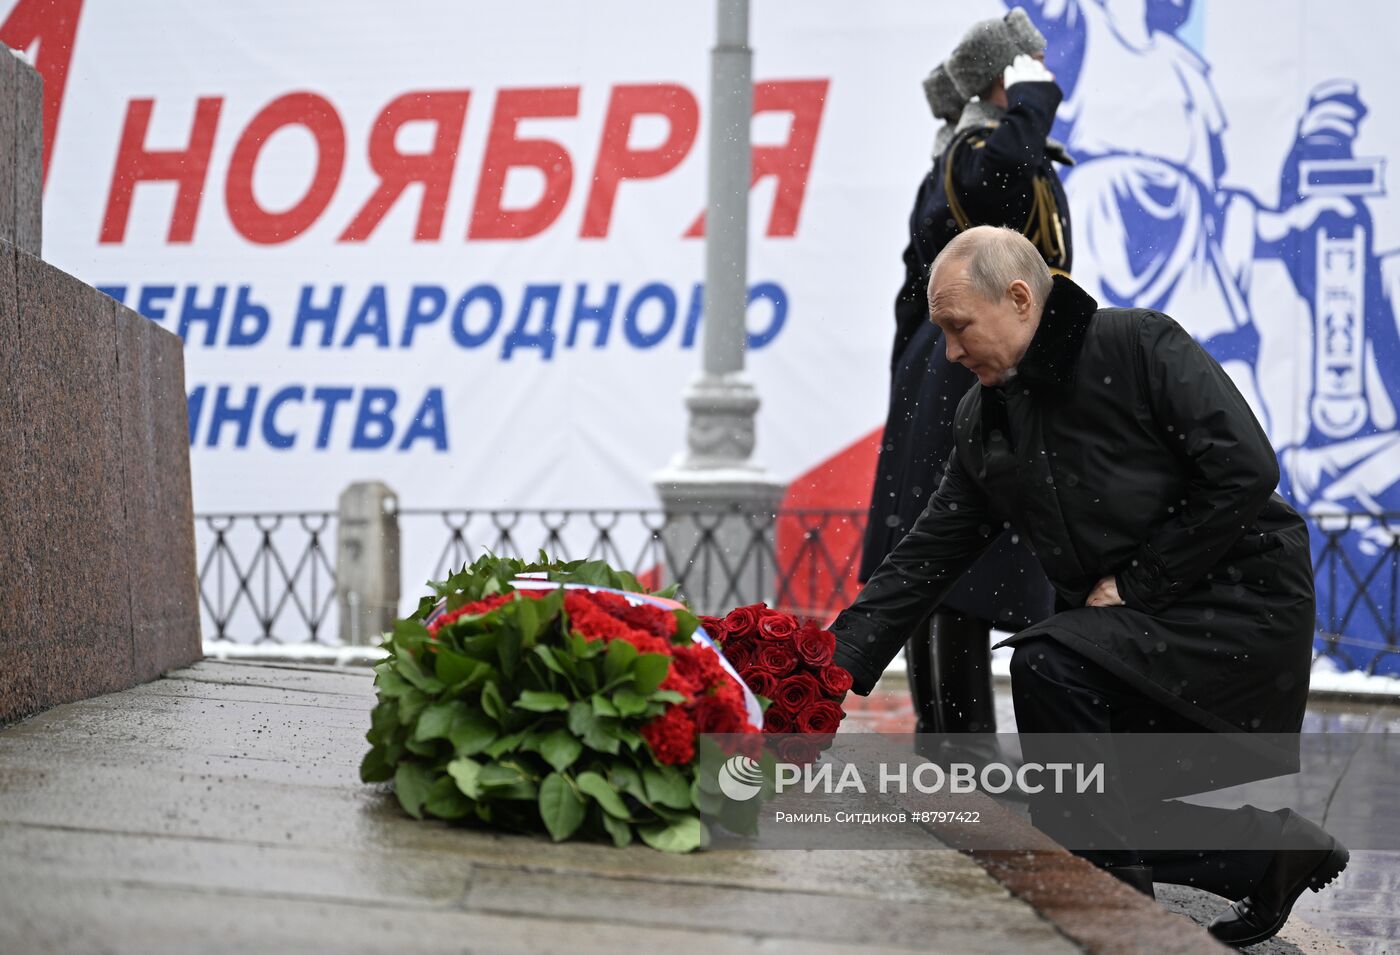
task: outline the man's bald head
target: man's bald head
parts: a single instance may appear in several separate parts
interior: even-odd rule
[[[1043,304],[1048,297],[1052,284],[1052,275],[1037,248],[1021,233],[1010,228],[989,226],[977,226],[960,233],[951,240],[934,260],[930,275],[929,299],[933,299],[937,274],[940,264],[949,261],[959,261],[967,264],[967,277],[973,289],[994,302],[1004,295],[1013,281],[1020,279],[1028,285],[1037,302]]]
[[[1029,346],[1053,286],[1051,273],[1032,243],[1012,229],[982,226],[967,230],[954,238],[935,259],[930,276],[928,295],[931,321],[944,332],[947,358],[970,369],[984,386],[996,386],[1009,379]]]

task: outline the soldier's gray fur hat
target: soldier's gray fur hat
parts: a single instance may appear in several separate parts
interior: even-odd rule
[[[1003,18],[1020,53],[1033,55],[1043,53],[1047,45],[1046,38],[1033,23],[1023,8],[1015,6]]]
[[[966,103],[966,98],[961,95],[949,75],[945,64],[940,63],[925,78],[922,85],[931,110],[935,117],[948,123],[956,123]]]
[[[970,27],[946,62],[947,70],[959,93],[967,100],[979,95],[994,82],[1022,51],[1016,41],[1012,29],[1004,19],[992,18],[975,23]]]

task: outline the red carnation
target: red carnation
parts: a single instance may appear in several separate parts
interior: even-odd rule
[[[511,601],[518,594],[523,598],[538,599],[544,596],[546,592],[538,591],[506,591],[469,603],[440,615],[427,626],[431,635],[435,635],[440,629],[466,616],[486,614]]]
[[[798,631],[799,626],[795,618],[788,614],[770,610],[764,612],[760,617],[758,627],[759,636],[766,640],[785,641]]]
[[[753,665],[770,672],[777,677],[783,677],[789,674],[796,668],[798,661],[797,655],[790,645],[783,643],[765,643],[760,648]]]
[[[804,662],[813,667],[825,667],[831,663],[836,645],[836,638],[831,632],[823,630],[809,624],[798,630],[793,639],[795,650]]]
[[[842,667],[833,664],[823,667],[818,674],[818,679],[824,689],[829,694],[835,697],[841,697],[853,686],[853,676]]]
[[[799,711],[797,726],[799,732],[811,734],[832,734],[836,732],[845,715],[843,710],[836,703],[826,700],[820,700]]]
[[[713,693],[698,700],[690,709],[698,733],[732,734],[745,732],[747,724],[743,698],[737,686],[731,682],[727,687],[720,687]]]
[[[658,763],[665,765],[683,765],[689,763],[695,755],[695,724],[683,706],[676,705],[668,708],[665,713],[643,725],[640,732]]]
[[[629,625],[669,642],[677,631],[677,622],[674,614],[650,604],[644,603],[633,604],[625,597],[619,594],[599,592],[589,594],[590,599],[611,616]]]
[[[758,603],[733,609],[729,612],[724,621],[727,634],[731,636],[744,636],[751,635],[757,632],[761,614],[767,609],[766,604]]]
[[[754,693],[769,699],[774,699],[779,683],[779,678],[767,670],[756,667],[752,667],[740,672],[745,682]]]
[[[672,649],[673,666],[696,685],[701,690],[732,681],[721,665],[715,652],[700,644],[693,644],[686,646],[676,647]]]
[[[820,685],[814,677],[807,673],[799,673],[788,677],[781,682],[773,699],[799,718],[806,710],[824,697],[824,693]]]

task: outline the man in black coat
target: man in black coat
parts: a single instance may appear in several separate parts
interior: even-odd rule
[[[924,86],[935,116],[950,123],[940,131],[934,166],[922,181],[910,220],[910,241],[904,253],[905,281],[897,300],[890,401],[876,472],[859,576],[866,581],[913,524],[924,506],[953,447],[953,411],[974,380],[970,371],[942,359],[942,331],[927,321],[926,284],[933,260],[951,238],[974,224],[1007,225],[1031,237],[1048,266],[1067,273],[1072,260],[1068,206],[1054,164],[1069,160],[1049,135],[1062,92],[1037,57],[1043,56],[1045,41],[1021,9],[1013,9],[1006,18],[985,20],[971,27],[949,59],[931,73]],[[994,733],[996,729],[990,665],[990,629],[1018,630],[1042,619],[1052,612],[1051,591],[1038,565],[1015,535],[1005,534],[933,611],[929,621],[914,621],[905,654],[919,733]]]
[[[1067,277],[1051,275],[1035,247],[1016,231],[979,226],[953,238],[935,263],[929,285],[930,318],[945,334],[947,358],[969,369],[978,381],[958,403],[954,447],[939,485],[919,519],[832,627],[838,637],[837,662],[853,674],[856,693],[868,693],[912,626],[938,604],[1005,525],[1026,540],[1055,589],[1057,614],[1013,636],[1012,688],[1019,730],[1024,734],[1077,734],[1116,766],[1113,734],[1163,731],[1224,733],[1260,744],[1208,789],[1298,771],[1297,737],[1285,746],[1257,734],[1296,734],[1301,726],[1309,679],[1314,606],[1307,528],[1274,490],[1279,476],[1274,451],[1247,405],[1221,367],[1169,317],[1146,309],[1102,309]],[[1194,884],[1236,901],[1210,928],[1231,945],[1253,944],[1278,932],[1302,888],[1321,888],[1346,866],[1347,849],[1292,810],[1216,809],[1175,802],[1135,805],[1111,789],[1086,824],[1102,828],[1086,857],[1150,893],[1152,880]],[[1286,851],[1139,852],[1123,828],[1142,816],[1201,836]],[[1032,819],[1052,836],[1065,830],[1064,803],[1048,793],[1031,799]],[[1029,759],[1034,737],[1022,737]]]

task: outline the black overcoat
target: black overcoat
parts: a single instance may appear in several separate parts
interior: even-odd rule
[[[1064,253],[1050,264],[1068,270],[1072,261],[1067,205],[1047,140],[1061,94],[1054,82],[1017,84],[1008,91],[1009,107],[996,124],[963,129],[953,148],[939,156],[919,187],[909,223],[910,241],[904,252],[905,279],[895,304],[896,333],[892,357],[889,407],[876,469],[862,555],[860,578],[866,581],[921,514],[953,448],[954,410],[976,377],[964,367],[946,361],[941,331],[928,320],[927,281],[934,258],[961,229],[950,208],[947,187],[950,181],[970,222],[1023,228],[1032,214],[1036,178],[1047,185],[1058,206]],[[1019,629],[1048,616],[1052,608],[1051,590],[1034,558],[1011,534],[1005,534],[983,555],[942,602],[946,607],[991,621],[1003,630]]]
[[[1314,595],[1306,524],[1275,491],[1279,475],[1274,451],[1248,406],[1221,367],[1176,323],[1158,311],[1098,308],[1092,298],[1070,280],[1057,276],[1038,328],[1015,376],[1003,387],[974,386],[962,399],[955,419],[956,447],[936,492],[916,523],[833,626],[838,638],[837,662],[852,672],[857,692],[869,692],[916,622],[945,596],[959,576],[1006,526],[1027,540],[1055,589],[1058,613],[1006,641],[1047,635],[1100,664],[1143,693],[1204,728],[1223,732],[1296,733],[1300,727],[1308,688],[1314,619]],[[1125,606],[1090,609],[1084,602],[1098,580],[1114,574]]]

